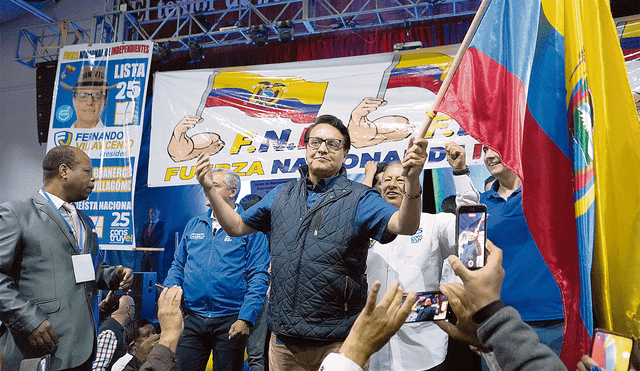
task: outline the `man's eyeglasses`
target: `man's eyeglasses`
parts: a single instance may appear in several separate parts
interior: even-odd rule
[[[86,101],[91,97],[92,101],[97,102],[97,101],[101,101],[105,99],[106,95],[104,92],[84,93],[80,92],[82,93],[74,93],[74,98],[81,102],[85,102]]]
[[[319,149],[323,142],[324,142],[329,150],[336,151],[343,148],[343,141],[338,139],[324,139],[317,137],[310,137],[307,142],[308,146],[313,149]]]

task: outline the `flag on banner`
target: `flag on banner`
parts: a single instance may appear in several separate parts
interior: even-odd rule
[[[72,74],[75,73],[75,68],[76,70],[75,66],[68,64],[67,64],[65,68],[65,72],[72,73]]]
[[[627,21],[622,22],[622,28],[620,38],[620,43],[625,56],[625,60],[638,59],[638,55],[640,52],[640,19],[633,20]]]
[[[207,97],[205,107],[230,106],[238,109],[252,117],[280,117],[289,118],[296,123],[309,123],[313,122],[322,104],[328,83],[324,82],[312,82],[296,77],[285,77],[271,78],[243,72],[222,72],[216,75],[212,88]]]
[[[419,87],[427,89],[437,93],[443,81],[445,72],[453,60],[450,56],[444,54],[431,52],[420,54],[406,54],[400,56],[400,60],[391,73],[387,89],[408,86]]]
[[[624,249],[630,253],[638,246],[640,197],[630,171],[640,164],[637,150],[631,146],[640,140],[638,133],[639,127],[621,53],[608,3],[603,0],[492,0],[438,110],[453,116],[469,134],[501,153],[504,162],[523,179],[523,206],[529,227],[562,292],[565,316],[565,333],[562,358],[567,367],[573,368],[583,354],[588,353],[589,335],[593,328],[590,279],[594,232],[596,244],[596,268],[613,269],[627,280],[626,292],[620,292],[616,299],[628,303],[614,308],[622,313],[623,308],[637,316],[638,304],[637,270],[621,275],[622,261],[598,260],[599,254],[606,255],[606,249]],[[613,286],[604,284],[601,291],[595,290],[598,300],[609,301],[602,294]],[[626,256],[636,267],[639,260],[636,254]]]

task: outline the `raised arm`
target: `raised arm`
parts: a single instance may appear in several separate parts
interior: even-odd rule
[[[373,187],[373,183],[375,175],[376,175],[377,167],[377,162],[375,161],[368,161],[365,165],[365,178],[363,179],[361,183],[366,185],[370,187]]]
[[[456,189],[456,206],[476,204],[479,202],[479,194],[473,185],[469,176],[469,170],[466,164],[466,151],[463,147],[454,142],[450,142],[445,145],[448,161],[453,171],[453,175],[454,185]]]
[[[219,194],[213,183],[211,168],[208,156],[200,155],[197,162],[196,172],[198,180],[203,187],[206,196],[219,222],[224,230],[229,236],[236,237],[250,234],[257,231],[245,224],[239,214],[228,204],[224,200]]]
[[[205,120],[198,116],[185,116],[176,126],[167,148],[168,153],[174,162],[180,162],[189,160],[195,158],[201,154],[209,156],[217,153],[223,148],[225,144],[217,133],[207,132],[194,134],[191,138],[186,132]]]
[[[406,178],[403,195],[403,200],[399,210],[392,215],[387,225],[387,231],[394,234],[411,235],[415,233],[419,227],[422,208],[422,188],[420,184],[420,175],[423,170],[424,165],[427,156],[426,151],[428,143],[426,139],[411,137],[409,143],[409,147],[402,161],[403,170]]]

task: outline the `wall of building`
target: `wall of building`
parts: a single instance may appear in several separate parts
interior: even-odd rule
[[[46,23],[30,13],[26,15],[0,25],[0,203],[12,200],[29,197],[41,187],[41,162],[46,150],[46,144],[39,145],[36,120],[36,71],[15,61],[20,29]],[[58,21],[66,19],[73,20],[88,19],[103,10],[104,2],[99,0],[65,0],[57,4],[41,9]]]

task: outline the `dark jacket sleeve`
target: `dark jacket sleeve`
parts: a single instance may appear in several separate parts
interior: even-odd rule
[[[116,290],[119,288],[120,280],[121,280],[119,276],[115,274],[116,268],[115,266],[110,266],[103,262],[99,262],[96,269],[96,287],[101,290]]]
[[[502,371],[518,370],[527,371],[537,371],[541,370],[550,371],[566,371],[566,368],[557,355],[541,342],[533,329],[523,321],[517,311],[513,307],[504,306],[481,323],[478,328],[478,336],[481,343],[493,350]]]
[[[174,370],[176,363],[175,355],[170,349],[165,346],[157,343],[147,357],[147,359],[140,369],[140,371],[167,371]]]

